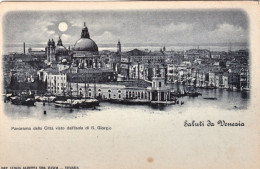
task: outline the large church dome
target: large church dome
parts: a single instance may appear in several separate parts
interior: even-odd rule
[[[85,51],[94,52],[98,52],[98,47],[95,42],[91,39],[90,40],[90,36],[88,30],[89,29],[85,26],[85,22],[84,25],[84,27],[82,29],[81,38],[75,43],[74,50],[77,51]]]
[[[97,52],[98,50],[98,48],[96,44],[92,39],[82,38],[80,39],[75,43],[74,50],[79,51],[86,51]]]

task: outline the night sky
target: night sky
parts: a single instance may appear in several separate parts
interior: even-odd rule
[[[90,36],[98,44],[107,43],[117,43],[118,39],[123,43],[138,43],[142,44],[151,43],[172,44],[185,43],[193,44],[210,43],[232,43],[239,42],[246,43],[248,40],[249,21],[245,12],[238,10],[151,10],[133,11],[59,11],[55,12],[41,11],[11,12],[5,15],[3,23],[4,27],[4,40],[5,44],[13,44],[25,42],[28,43],[46,43],[49,38],[54,38],[55,42],[60,34],[64,44],[74,44],[80,37],[81,31],[84,21],[89,30]],[[62,31],[58,28],[61,22],[64,22],[67,29]]]

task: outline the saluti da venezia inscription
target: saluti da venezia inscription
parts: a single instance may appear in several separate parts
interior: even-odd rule
[[[239,121],[237,122],[230,122],[223,120],[219,120],[216,122],[210,121],[212,120],[202,121],[197,121],[193,120],[191,121],[185,120],[184,123],[184,127],[212,127],[216,126],[225,127],[231,127],[233,126],[238,127],[245,126],[244,122]]]

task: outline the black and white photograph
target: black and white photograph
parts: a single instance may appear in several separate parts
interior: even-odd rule
[[[153,2],[92,2],[73,3],[65,2],[21,3],[25,6],[12,3],[4,3],[0,9],[4,9],[1,13],[1,46],[2,64],[0,132],[0,169],[112,169],[117,168],[134,169],[138,168],[149,169],[243,169],[247,168],[256,169],[260,166],[256,162],[259,158],[259,130],[257,129],[259,117],[259,92],[257,92],[259,72],[259,12],[255,2],[244,2],[244,7],[241,3],[231,2],[214,3],[210,2]]]
[[[218,108],[232,110],[246,109],[250,98],[250,55],[248,39],[248,18],[244,11],[231,9],[233,10],[174,10],[108,11],[85,11],[69,12],[57,11],[53,12],[43,11],[38,12],[30,11],[21,11],[6,13],[4,20],[4,77],[5,113],[16,118],[22,118],[26,116],[35,116],[39,117],[43,115],[62,118],[66,116],[84,115],[89,112],[104,111],[117,107],[121,107],[127,110],[150,111],[157,109],[171,113],[195,107],[201,108],[214,105]],[[16,110],[17,114],[13,111],[10,115],[11,110]]]

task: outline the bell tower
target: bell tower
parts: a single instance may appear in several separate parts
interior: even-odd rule
[[[118,40],[117,47],[117,52],[120,53],[121,53],[121,45],[120,40]]]
[[[47,43],[47,47],[45,48],[47,57],[47,62],[51,62],[51,50],[52,46],[51,48],[52,44],[52,43],[50,39],[49,39]]]

